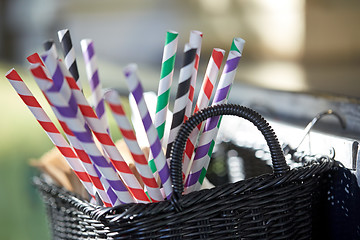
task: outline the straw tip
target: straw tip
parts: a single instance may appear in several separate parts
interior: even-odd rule
[[[15,74],[16,77],[18,75],[15,69],[16,68],[11,68],[5,75],[6,78],[13,78]]]
[[[193,30],[189,33],[191,34],[200,35],[198,36],[203,37],[203,33],[200,31],[196,30]]]
[[[63,34],[69,31],[69,29],[65,28],[60,30],[59,29],[58,34]]]
[[[46,40],[43,44],[44,47],[46,51],[50,49],[55,43],[53,39],[50,39]]]
[[[178,32],[172,30],[168,30],[170,31],[167,31],[166,37],[165,44],[166,45],[172,42],[176,43],[177,45],[178,37]]]
[[[133,73],[137,71],[137,64],[133,63],[128,65],[124,68],[124,70],[123,71],[125,76],[128,77]]]
[[[231,47],[231,51],[236,51],[240,53],[241,54],[242,54],[245,43],[245,40],[239,37],[233,39],[233,43]]]
[[[49,40],[44,41],[44,43],[50,43],[48,42],[53,43],[56,41],[52,38],[47,39]]]
[[[87,45],[93,42],[92,39],[86,38],[87,39],[82,39],[80,42],[81,45],[84,46],[82,45]]]
[[[219,53],[221,53],[223,56],[225,54],[225,50],[220,48],[213,48],[213,51]]]
[[[40,63],[41,61],[41,59],[38,53],[34,53],[30,55],[25,59],[27,59],[29,63],[33,64]]]
[[[103,95],[106,100],[108,100],[112,98],[117,96],[117,94],[116,90],[109,88],[105,88],[107,89],[103,89]]]
[[[178,35],[179,33],[177,31],[173,30],[168,30],[167,33],[169,34]]]

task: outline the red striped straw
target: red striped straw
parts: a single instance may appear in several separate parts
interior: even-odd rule
[[[81,161],[82,165],[88,174],[93,184],[96,189],[97,193],[104,203],[105,206],[113,206],[121,204],[113,189],[109,185],[109,184],[105,179],[101,179],[101,175],[95,168],[90,159],[88,155],[83,149],[81,145],[73,133],[68,127],[60,113],[57,110],[48,100],[56,117],[57,117],[62,128],[74,150]],[[29,62],[32,63],[30,68],[33,75],[38,85],[46,84],[45,80],[41,80],[45,77],[48,78],[46,69],[41,65],[33,63],[40,61],[40,64],[43,64],[41,60],[37,54],[34,54],[28,57]],[[43,92],[45,96],[47,95]]]
[[[136,139],[135,134],[131,125],[126,115],[121,102],[119,96],[115,90],[109,90],[104,93],[105,100],[109,106],[111,110],[118,127],[122,134],[123,138],[129,149],[134,160],[136,168],[142,179],[150,197],[153,202],[163,201],[163,198],[158,185],[148,164],[147,160],[145,156],[141,150]]]
[[[55,146],[63,156],[86,189],[91,196],[95,199],[95,193],[94,193],[92,177],[88,175],[81,163],[78,157],[70,146],[43,109],[26,85],[16,71],[12,68],[6,75],[9,81],[20,97],[27,106],[39,123]],[[104,205],[109,207],[112,206],[108,197],[102,195],[102,197]]]
[[[86,122],[91,129],[105,151],[113,165],[132,194],[138,202],[146,203],[150,202],[150,201],[140,184],[125,161],[116,147],[105,127],[103,126],[81,91],[76,84],[75,80],[66,72],[66,68],[59,66],[63,63],[57,61],[53,56],[47,54],[46,58],[45,63],[50,69],[54,69],[53,65],[58,66],[61,73],[62,77],[66,76],[65,81],[59,81],[62,85],[60,90],[65,89],[69,86],[69,93],[65,93],[65,94],[74,96],[73,102],[77,103],[76,108],[78,105],[80,112],[78,118],[81,114],[81,112],[84,117]],[[61,72],[65,70],[65,75]],[[120,192],[124,191],[121,187]],[[73,107],[75,109],[75,103]],[[57,68],[55,66],[55,71]],[[99,168],[101,173],[100,166]],[[68,100],[72,100],[71,98]]]
[[[103,200],[105,206],[113,206],[121,204],[113,189],[109,185],[106,178],[102,178],[101,173],[95,169],[95,167],[92,163],[87,153],[83,149],[81,145],[73,133],[62,119],[61,115],[54,106],[51,106],[53,111],[58,119],[61,126],[66,136],[80,160],[81,160],[81,163],[88,174],[99,196]],[[31,71],[36,81],[40,85],[44,81],[52,81],[49,76],[46,68],[39,55],[36,53],[27,58],[32,65],[31,67]],[[39,68],[39,63],[43,67]],[[110,199],[111,204],[108,203],[110,202],[106,199]],[[50,106],[52,104],[49,102]],[[45,92],[44,95],[46,97]]]
[[[44,91],[51,104],[55,107],[62,117],[62,119],[71,131],[79,141],[84,150],[89,156],[90,161],[96,166],[101,173],[107,180],[119,200],[123,203],[129,203],[134,201],[131,195],[109,163],[96,146],[90,130],[87,126],[79,110],[74,97],[62,72],[62,70],[56,58],[51,55],[47,55],[45,64],[48,68],[50,73],[52,73],[52,78],[55,83],[48,86],[39,84],[40,88]],[[77,86],[75,80],[73,85]]]
[[[201,87],[197,101],[194,111],[194,113],[208,106],[214,87],[216,83],[220,67],[224,57],[225,52],[223,49],[215,48],[212,52]],[[203,123],[200,123],[191,133],[187,141],[184,157],[183,166],[183,176],[185,176],[185,183],[188,173],[188,169],[191,164],[192,157],[194,153],[195,145],[199,135]]]

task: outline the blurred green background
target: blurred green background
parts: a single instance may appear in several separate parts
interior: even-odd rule
[[[205,0],[165,1],[155,0],[145,1],[83,0],[73,1],[37,0],[33,1],[19,0],[0,0],[0,109],[1,113],[0,124],[1,143],[0,148],[0,239],[49,239],[44,207],[30,180],[39,173],[28,165],[29,160],[38,158],[53,146],[30,112],[22,102],[4,76],[14,66],[43,105],[47,106],[27,69],[26,57],[35,52],[42,52],[42,43],[50,38],[57,40],[57,31],[66,28],[70,29],[77,56],[81,79],[85,86],[87,81],[79,43],[82,38],[90,38],[94,40],[99,65],[100,77],[104,87],[114,87],[126,98],[127,90],[121,69],[128,63],[135,62],[139,64],[139,73],[146,90],[157,91],[164,39],[167,30],[176,30],[180,34],[174,81],[177,82],[184,44],[188,41],[190,30],[198,30],[204,33],[198,79],[202,79],[212,48],[219,47],[228,51],[233,37],[243,37],[246,41],[244,53],[236,78],[236,83],[284,91],[334,94],[359,99],[360,53],[360,28],[356,27],[360,20],[360,2],[355,0],[335,1],[280,0],[276,1],[260,0]],[[115,140],[121,137],[114,129]],[[258,95],[259,103],[267,100]]]
[[[30,158],[39,158],[43,153],[51,148],[51,143],[36,122],[34,118],[26,108],[12,89],[10,84],[2,77],[2,81],[0,81],[0,99],[2,103],[0,106],[3,118],[0,125],[1,138],[0,151],[0,230],[0,239],[49,239],[46,222],[44,208],[40,199],[32,184],[32,177],[37,174],[37,171],[28,165]],[[1,63],[0,68],[2,74],[6,73],[10,67],[17,67]],[[30,80],[30,75],[20,67],[20,74]],[[29,87],[35,87],[31,82]]]
[[[45,133],[28,109],[7,81],[0,81],[0,89],[1,111],[6,114],[1,122],[0,130],[2,139],[0,147],[0,197],[0,224],[1,228],[0,235],[0,239],[49,239],[48,227],[46,219],[46,215],[44,206],[38,193],[32,183],[32,178],[40,174],[37,169],[29,165],[30,160],[34,160],[38,159],[46,152],[50,150],[53,146]],[[60,129],[58,124],[49,107],[29,72],[21,66],[0,64],[0,72],[5,73],[13,67],[17,70],[32,92],[57,126]],[[115,141],[121,138],[120,134],[107,108],[110,130]],[[130,110],[125,97],[123,101],[126,113],[130,114]],[[89,94],[89,87],[85,87],[84,92]]]

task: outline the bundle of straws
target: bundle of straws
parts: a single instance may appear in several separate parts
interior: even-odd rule
[[[176,96],[173,109],[173,115],[167,143],[164,142],[165,124],[169,105],[170,89],[173,80],[174,66],[178,42],[178,33],[170,30],[166,34],[157,99],[155,117],[152,119],[145,101],[142,85],[137,75],[137,67],[134,63],[126,66],[123,71],[129,90],[135,101],[148,139],[150,152],[147,159],[139,146],[132,124],[126,116],[117,91],[111,89],[103,90],[100,82],[93,41],[88,39],[81,40],[81,44],[87,75],[92,92],[90,105],[84,94],[80,83],[74,49],[68,28],[57,32],[65,58],[59,59],[54,41],[49,41],[44,44],[45,52],[41,55],[34,53],[27,58],[30,64],[30,70],[35,80],[51,107],[62,129],[63,135],[57,128],[35,98],[14,68],[7,73],[6,77],[64,158],[92,198],[101,200],[102,204],[107,207],[128,203],[145,203],[162,201],[171,197],[172,187],[169,170],[171,146],[181,125],[195,112],[208,106],[216,84],[218,75],[225,53],[223,49],[213,48],[195,107],[193,102],[203,34],[198,31],[191,31],[189,41],[184,48],[183,64],[180,70]],[[198,125],[188,138],[183,161],[183,177],[186,193],[199,190],[204,180],[221,120],[219,117],[213,117],[203,124]],[[211,104],[214,105],[226,103],[242,52],[245,41],[240,38],[234,38]],[[137,171],[141,179],[136,178],[111,137],[105,111],[105,101],[111,111],[130,152]]]

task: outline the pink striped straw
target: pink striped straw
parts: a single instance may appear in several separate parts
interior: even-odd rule
[[[109,134],[100,121],[91,107],[88,103],[85,97],[81,91],[76,84],[75,80],[71,76],[67,71],[65,67],[60,66],[61,62],[57,62],[57,61],[53,56],[49,55],[46,58],[45,65],[48,61],[50,65],[56,62],[59,66],[59,70],[65,71],[65,74],[61,73],[61,74],[66,76],[66,81],[63,81],[63,88],[69,88],[70,93],[67,93],[74,97],[73,101],[78,104],[73,107],[78,106],[81,112],[78,117],[85,118],[86,122],[91,129],[107,155],[113,165],[132,194],[138,202],[146,203],[150,202],[150,201],[140,184],[119,152]],[[100,166],[99,168],[100,172],[101,172]]]
[[[217,80],[219,70],[224,57],[225,52],[223,49],[215,48],[212,52],[201,87],[197,101],[194,111],[195,114],[199,109],[202,109],[208,106],[213,90]],[[201,129],[202,125],[201,122],[191,133],[187,141],[184,157],[183,166],[183,174],[185,177],[185,183],[188,173],[188,169],[191,164],[192,157],[194,152],[195,145]]]
[[[187,120],[190,116],[192,112],[193,101],[196,83],[198,69],[200,57],[203,33],[199,31],[194,30],[190,32],[190,36],[189,43],[192,47],[197,49],[196,51],[196,55],[194,67],[193,72],[191,78],[191,82],[189,94],[189,100],[186,107],[185,116],[185,120]]]
[[[196,190],[199,190],[204,179],[211,156],[217,134],[220,121],[220,116],[210,118],[206,121],[203,132],[200,137],[198,147],[195,153],[194,159],[191,168],[186,184],[188,187],[188,192]],[[242,38],[234,38],[228,57],[221,76],[219,82],[212,104],[212,105],[216,105],[226,103],[230,90],[232,84],[234,80],[238,64],[240,60],[245,42]]]
[[[48,98],[58,111],[69,128],[74,134],[79,141],[84,150],[89,156],[92,163],[95,164],[98,169],[101,173],[108,181],[118,198],[123,203],[129,203],[134,201],[132,197],[112,167],[101,153],[97,147],[92,136],[92,134],[79,110],[75,97],[70,88],[67,82],[68,78],[65,78],[59,63],[53,55],[45,55],[45,64],[48,68],[50,73],[52,73],[52,78],[54,82],[48,90],[46,86],[40,86],[46,94]],[[74,79],[73,86],[75,86],[79,89]]]
[[[84,39],[80,41],[85,63],[87,76],[90,84],[92,95],[91,94],[92,104],[95,109],[96,114],[105,128],[109,131],[108,123],[105,110],[105,106],[103,96],[102,88],[99,76],[98,67],[93,41],[90,39]]]
[[[126,115],[120,100],[119,96],[115,90],[109,90],[104,93],[105,100],[108,104],[111,110],[116,122],[118,127],[122,134],[123,138],[129,149],[134,160],[136,168],[141,177],[151,199],[154,202],[162,201],[163,197],[161,193],[158,185],[149,166],[146,158],[139,146],[137,141],[132,127]]]
[[[63,156],[88,192],[95,199],[93,188],[91,180],[88,174],[87,174],[73,150],[48,116],[19,75],[15,70],[16,69],[11,69],[6,75],[6,77],[20,97],[32,113],[36,119],[48,136],[55,146]],[[109,202],[104,202],[105,205]]]
[[[144,98],[142,85],[136,74],[137,67],[136,64],[130,64],[124,69],[124,73],[130,91],[133,96],[138,107],[139,112],[145,129],[150,146],[150,150],[151,152],[162,183],[164,192],[167,198],[169,199],[172,193],[172,186],[170,176],[170,171],[164,155],[159,137],[150,115]]]
[[[63,121],[63,117],[61,115],[48,99],[53,111],[58,119],[60,124],[77,155],[81,161],[81,163],[85,169],[94,185],[99,196],[102,200],[106,202],[104,206],[113,206],[121,204],[113,189],[110,187],[108,182],[104,179],[100,179],[101,177],[98,171],[95,170],[95,167],[92,163],[87,153],[83,149],[81,145],[78,140],[73,133],[68,127],[66,123]],[[28,57],[28,61],[32,64],[30,68],[33,75],[35,79],[39,86],[47,84],[45,79],[49,79],[47,69],[41,65],[43,62],[37,54],[34,54]],[[43,92],[46,98],[48,96]],[[111,204],[108,203],[110,198]]]

